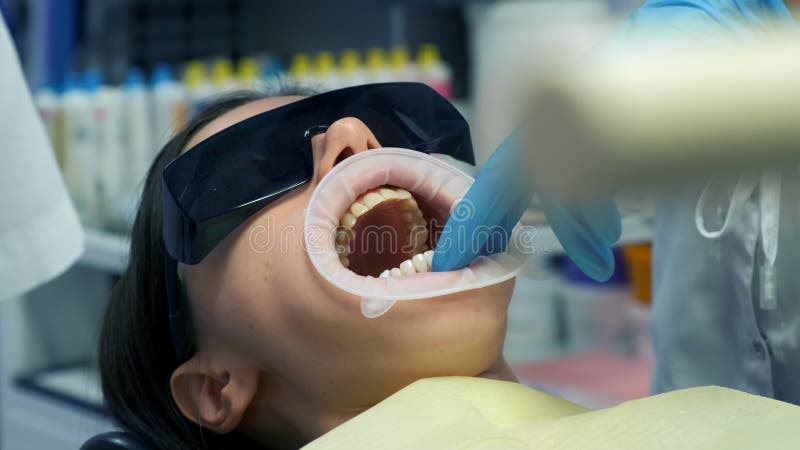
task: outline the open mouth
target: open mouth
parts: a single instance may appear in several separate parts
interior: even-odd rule
[[[473,181],[469,176],[441,159],[408,149],[385,148],[360,153],[343,160],[319,182],[310,199],[305,221],[304,242],[310,261],[321,276],[336,287],[360,297],[362,313],[368,317],[377,317],[389,310],[396,301],[429,299],[497,284],[513,277],[526,262],[524,248],[518,244],[521,234],[516,226],[506,252],[479,257],[463,269],[445,272],[430,272],[433,253],[451,212],[468,190]]]
[[[336,250],[342,265],[359,275],[383,278],[390,277],[398,277],[430,271],[437,237],[448,216],[445,209],[405,189],[390,185],[383,185],[369,190],[359,195],[341,218],[336,234]]]

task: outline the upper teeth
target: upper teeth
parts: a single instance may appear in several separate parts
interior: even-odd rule
[[[401,201],[404,212],[402,216],[406,223],[410,241],[416,252],[423,252],[428,250],[427,244],[428,234],[427,223],[416,201],[410,192],[401,188],[387,187],[381,187],[369,191],[359,196],[351,205],[349,209],[340,219],[340,226],[336,234],[336,247],[341,263],[347,268],[349,264],[350,241],[354,238],[354,228],[359,218],[375,207],[386,201]],[[415,263],[409,259],[410,268],[407,264],[404,270],[414,272],[416,267],[423,267],[420,262]]]
[[[356,199],[350,207],[348,212],[343,215],[340,221],[341,226],[352,230],[358,218],[377,205],[387,200],[404,200],[410,212],[417,208],[417,204],[409,192],[403,189],[395,188],[380,188],[379,190],[367,192]]]

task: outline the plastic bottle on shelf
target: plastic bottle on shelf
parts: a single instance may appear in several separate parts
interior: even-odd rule
[[[641,243],[628,245],[624,249],[625,260],[634,300],[627,305],[627,316],[632,325],[634,345],[637,355],[653,360],[653,350],[652,337],[650,333],[650,319],[653,287],[652,282],[652,243]]]
[[[112,205],[118,198],[124,188],[126,143],[124,134],[123,95],[120,88],[104,85],[99,72],[90,72],[87,76],[87,82],[89,91],[94,93],[92,97],[93,116],[97,132],[96,139],[97,148],[95,182],[97,197],[97,206],[98,224],[103,225],[107,223]]]
[[[229,59],[221,58],[213,61],[211,68],[211,80],[214,91],[218,94],[237,90],[239,87],[238,81],[235,77],[232,63]]]
[[[206,66],[202,61],[192,61],[187,64],[184,74],[184,86],[187,93],[188,105],[188,109],[190,116],[195,115],[205,107],[214,95],[214,89],[208,80]]]
[[[503,349],[504,356],[511,365],[522,364],[554,355],[563,347],[559,339],[558,292],[559,280],[556,274],[550,269],[537,262],[528,266],[517,275],[516,284],[508,311],[506,336]]]
[[[289,79],[291,83],[301,86],[312,87],[316,84],[316,81],[311,70],[311,61],[308,55],[304,53],[297,53],[292,58],[289,70]]]
[[[64,170],[63,141],[63,121],[61,107],[61,99],[57,93],[49,87],[44,87],[36,92],[34,96],[34,102],[47,133],[57,159],[60,168]]]
[[[432,44],[424,44],[419,49],[417,57],[417,64],[420,77],[420,81],[429,85],[441,95],[448,99],[452,99],[452,74],[449,66],[441,60],[438,47]]]
[[[410,55],[407,48],[403,46],[397,46],[392,49],[390,56],[391,69],[393,73],[393,77],[395,81],[409,82],[413,82],[418,80],[416,65],[411,63]]]
[[[156,151],[160,148],[187,123],[187,103],[186,92],[182,85],[173,79],[171,67],[167,64],[159,64],[154,68],[153,77],[152,101],[155,136],[155,147]]]
[[[388,67],[386,55],[384,50],[380,48],[372,48],[367,52],[366,62],[367,82],[372,83],[390,82],[395,80],[394,79],[391,69]]]
[[[237,67],[237,76],[240,87],[244,89],[259,89],[262,87],[261,78],[261,71],[257,59],[250,57],[244,57],[239,60]]]
[[[361,59],[359,53],[351,48],[342,52],[340,59],[340,74],[342,87],[346,87],[360,85],[366,83],[366,75],[361,63]]]
[[[92,112],[92,102],[85,85],[80,82],[75,73],[67,75],[64,85],[64,91],[62,100],[64,132],[64,178],[78,212],[85,225],[92,226],[96,223],[96,205],[95,168],[97,151],[96,128]]]
[[[149,115],[148,95],[142,71],[135,67],[130,69],[124,88],[124,126],[126,130],[126,148],[128,152],[126,164],[127,170],[127,179],[126,186],[132,193],[136,194],[148,170],[155,153],[153,142],[153,131]]]
[[[264,55],[259,58],[262,81],[265,86],[279,86],[286,81],[286,69],[281,59],[270,55]]]
[[[335,58],[333,53],[326,51],[318,53],[315,58],[315,76],[320,89],[325,90],[333,90],[342,87],[341,78],[336,67]]]

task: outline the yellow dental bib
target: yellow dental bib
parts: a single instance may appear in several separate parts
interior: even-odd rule
[[[306,446],[307,450],[347,449],[590,449],[605,448],[617,450],[634,449],[800,449],[800,407],[770,399],[720,387],[704,387],[681,390],[629,402],[608,409],[592,411],[520,384],[479,378],[445,377],[419,380]]]

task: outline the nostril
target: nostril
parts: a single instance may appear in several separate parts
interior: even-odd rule
[[[343,161],[347,158],[354,155],[354,151],[350,148],[349,147],[342,150],[337,157],[334,162],[334,166],[338,165],[339,163]]]

